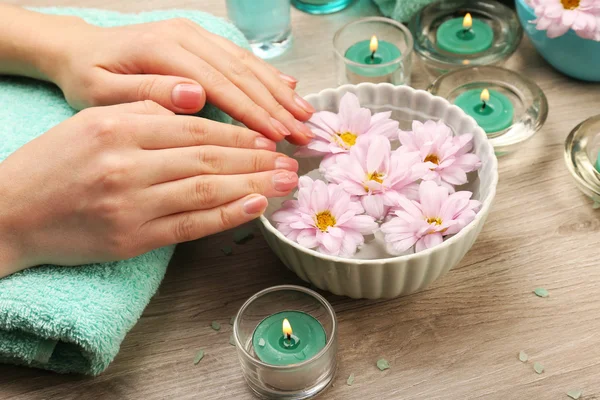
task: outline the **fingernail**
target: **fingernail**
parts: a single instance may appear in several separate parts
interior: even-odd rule
[[[267,199],[261,195],[256,195],[245,201],[243,205],[244,212],[247,214],[252,215],[260,213],[267,207],[268,203]]]
[[[294,93],[294,99],[297,104],[306,112],[311,114],[315,112],[316,111],[313,106],[304,99],[298,95]]]
[[[299,81],[297,79],[289,75],[288,75],[281,73],[280,76],[280,78],[286,81],[292,83],[290,84],[295,84]]]
[[[298,131],[305,136],[309,138],[313,138],[316,136],[315,135],[305,124],[300,121],[297,121],[296,119],[295,124],[296,126]]]
[[[273,176],[274,189],[280,192],[287,192],[291,190],[297,186],[298,178],[296,174],[292,172],[280,172]]]
[[[199,108],[202,104],[204,94],[204,90],[201,85],[189,84],[180,84],[175,86],[172,92],[172,101],[175,106],[184,109],[194,109]]]
[[[279,133],[284,136],[288,136],[292,133],[280,122],[272,117],[271,116],[270,121],[272,125],[276,130]]]
[[[298,169],[298,162],[295,160],[289,157],[278,157],[275,161],[275,168],[277,169],[281,169],[296,172]]]
[[[255,141],[255,148],[257,149],[261,149],[274,151],[276,148],[276,144],[272,141],[268,139],[262,137],[258,137]]]

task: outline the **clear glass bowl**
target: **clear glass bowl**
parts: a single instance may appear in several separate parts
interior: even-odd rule
[[[482,90],[486,88],[499,92],[508,97],[514,107],[514,115],[512,125],[506,129],[498,132],[489,133],[488,137],[497,155],[503,155],[517,150],[521,143],[529,139],[540,130],[546,120],[548,112],[548,103],[545,95],[536,83],[511,70],[499,67],[489,66],[464,68],[450,72],[440,77],[429,87],[428,92],[445,98],[453,104],[458,96],[466,91],[475,89]]]
[[[239,310],[234,323],[233,334],[243,374],[249,386],[258,397],[266,399],[300,400],[313,397],[328,387],[334,377],[337,365],[337,320],[334,310],[327,300],[317,293],[304,287],[289,285],[280,285],[262,290],[246,301]],[[252,339],[256,328],[266,317],[285,311],[301,311],[315,318],[323,327],[326,337],[325,347],[313,357],[300,363],[282,366],[268,364],[260,360],[255,354]]]
[[[598,162],[600,147],[600,114],[586,120],[573,129],[566,139],[564,154],[567,168],[575,180],[578,187],[583,193],[594,201],[594,208],[600,208],[600,172],[594,167]]]
[[[515,52],[522,39],[523,31],[515,12],[506,6],[494,0],[445,0],[436,2],[421,9],[411,20],[409,27],[415,41],[415,52],[422,60],[430,77],[434,79],[447,72],[467,66],[496,65],[501,64]],[[487,50],[472,54],[456,54],[445,51],[439,48],[436,43],[436,36],[437,30],[441,24],[450,19],[464,17],[468,11],[473,18],[485,22],[492,28],[494,35],[492,46]]]

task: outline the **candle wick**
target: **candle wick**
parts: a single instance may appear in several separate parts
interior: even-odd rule
[[[486,103],[487,102],[483,101],[482,109],[485,109],[486,107]]]
[[[287,340],[290,341],[291,341],[291,336],[289,333],[285,335],[287,335]]]
[[[371,59],[374,60],[375,52],[374,50],[371,54]]]

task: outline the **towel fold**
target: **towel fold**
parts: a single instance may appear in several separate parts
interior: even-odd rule
[[[134,325],[160,284],[175,248],[171,245],[125,261],[75,267],[41,266],[20,272],[0,280],[0,362],[26,365],[66,373],[70,372],[96,375],[102,372],[115,357],[126,334]],[[0,161],[23,145],[76,113],[67,105],[59,88],[46,83],[28,79],[0,76]],[[76,15],[95,25],[104,26],[117,26],[182,17],[193,20],[209,30],[247,47],[244,37],[235,27],[216,17],[201,12],[177,10],[147,12],[138,14],[124,14],[102,10],[45,8],[35,10],[46,13]],[[224,122],[232,121],[227,115],[209,105],[200,115]]]

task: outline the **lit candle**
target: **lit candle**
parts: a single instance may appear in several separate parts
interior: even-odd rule
[[[492,90],[484,89],[483,91],[475,90],[470,90],[461,94],[456,98],[454,103],[475,119],[479,126],[487,133],[491,133],[501,131],[511,126],[513,122],[514,108],[508,97],[498,92]]]
[[[348,66],[348,78],[351,82],[356,83],[364,81],[375,82],[386,82],[390,81],[390,75],[399,68],[399,64],[386,65],[379,67],[372,67],[381,64],[386,64],[399,59],[401,55],[399,48],[390,42],[379,40],[376,35],[373,35],[370,40],[366,40],[358,42],[351,46],[345,53],[345,57],[353,62],[365,65],[365,67],[353,66],[355,65]]]
[[[596,170],[600,173],[600,150],[599,150],[595,165]]]
[[[326,335],[323,326],[311,315],[298,311],[285,311],[269,316],[259,323],[254,332],[252,340],[254,352],[261,361],[273,365],[289,365],[303,362],[313,357],[323,349],[326,343]]]
[[[467,13],[464,18],[456,18],[446,21],[439,26],[436,33],[436,39],[438,47],[445,51],[456,54],[475,54],[487,50],[492,46],[494,35],[492,28],[486,23],[477,19],[473,20],[471,14]]]

